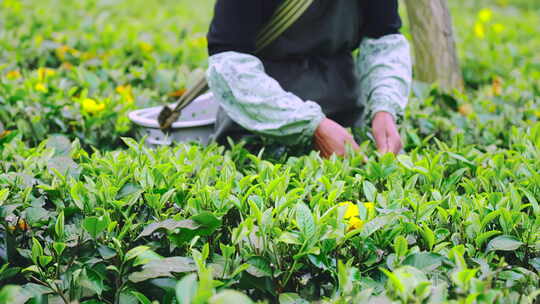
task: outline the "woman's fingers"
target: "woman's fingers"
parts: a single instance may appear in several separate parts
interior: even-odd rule
[[[386,131],[384,128],[374,128],[373,130],[373,134],[375,139],[378,150],[381,154],[384,154],[388,152],[388,141]]]
[[[354,140],[354,139],[347,130],[337,123],[329,119],[324,119],[319,125],[315,132],[314,136],[316,147],[321,153],[322,157],[329,158],[333,154],[340,156],[344,156],[346,153],[346,145],[350,143],[353,149],[359,149],[358,144]]]
[[[388,137],[390,139],[388,140],[389,146],[389,151],[397,155],[401,150],[402,148],[402,144],[400,136],[392,135]]]

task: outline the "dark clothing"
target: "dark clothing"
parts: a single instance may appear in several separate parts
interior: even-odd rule
[[[255,40],[257,35],[264,25],[267,23],[278,6],[284,0],[217,0],[214,15],[208,35],[208,40],[209,54],[212,55],[226,51],[232,51],[253,54],[255,47]],[[398,0],[355,0],[361,8],[360,14],[362,17],[361,31],[363,36],[373,38],[378,38],[386,35],[398,33],[402,23],[398,11]],[[329,2],[333,2],[333,0],[316,0],[314,4]],[[320,27],[318,26],[312,28],[311,34],[314,35]]]
[[[363,106],[358,104],[359,94],[359,81],[355,67],[352,52],[358,48],[363,37],[377,38],[385,35],[398,33],[401,23],[398,13],[397,0],[316,0],[298,21],[258,55],[264,65],[266,73],[278,81],[285,90],[294,94],[302,99],[317,102],[328,117],[347,127],[356,127],[362,124]],[[255,39],[262,26],[268,22],[274,11],[283,0],[217,0],[215,15],[208,35],[209,51],[210,55],[230,51],[253,54],[255,48]],[[217,140],[222,143],[226,136],[236,138],[248,132],[235,123],[221,110],[216,125]]]

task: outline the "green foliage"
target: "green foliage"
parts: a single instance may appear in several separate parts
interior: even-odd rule
[[[322,298],[326,301],[352,301],[382,296],[401,301],[445,299],[465,299],[473,294],[477,302],[492,299],[504,303],[522,294],[522,300],[531,299],[537,290],[540,214],[531,202],[538,193],[540,182],[535,172],[522,169],[540,167],[539,159],[526,156],[538,153],[535,129],[517,133],[522,153],[506,150],[486,154],[472,148],[460,146],[443,152],[427,150],[411,152],[407,158],[384,156],[384,164],[394,168],[383,180],[369,165],[383,160],[375,154],[370,154],[367,165],[355,165],[363,159],[362,155],[341,159],[322,160],[315,152],[306,156],[288,158],[287,163],[273,163],[249,154],[239,144],[229,150],[213,145],[206,148],[187,145],[151,150],[141,146],[119,151],[89,154],[74,142],[69,156],[81,171],[79,175],[68,177],[44,169],[55,151],[44,144],[30,149],[18,139],[4,147],[3,155],[10,165],[0,177],[5,197],[1,212],[6,212],[2,233],[14,241],[2,244],[2,252],[10,252],[10,245],[15,247],[14,254],[4,256],[5,266],[0,273],[2,282],[20,282],[19,288],[5,287],[4,296],[33,297],[37,294],[52,298],[81,299],[88,297],[107,302],[133,298],[144,303],[151,301],[223,302],[232,299],[248,302],[239,292],[245,292],[252,300],[275,298],[286,302]],[[366,202],[369,196],[376,209],[358,208],[358,217],[366,222],[354,229],[344,217],[347,210],[338,204],[345,201]],[[84,199],[73,195],[73,185],[79,185]],[[503,184],[496,173],[504,170],[508,174]],[[30,183],[19,182],[18,172],[23,172]],[[447,176],[456,176],[456,172],[463,172],[449,184]],[[471,164],[461,161],[455,155],[468,159]],[[509,162],[492,161],[502,156]],[[480,168],[472,171],[470,165]]]
[[[368,159],[362,155],[324,160],[315,153],[290,157],[289,151],[271,146],[257,155],[238,142],[228,149],[215,145],[204,147],[186,144],[152,150],[123,135],[133,134],[124,114],[132,108],[171,101],[166,95],[188,85],[195,68],[204,66],[205,54],[203,37],[212,1],[129,1],[4,1],[0,3],[0,236],[0,303],[250,303],[254,301],[288,303],[368,303],[373,302],[424,303],[532,303],[539,296],[540,246],[540,174],[540,134],[538,52],[538,15],[525,10],[538,8],[529,1],[449,1],[453,9],[468,92],[448,94],[417,82],[403,131],[407,155],[378,155],[370,141],[361,146]],[[485,36],[480,39],[473,28],[484,5],[490,5],[491,19],[484,22]],[[506,27],[501,33],[487,31],[498,22]]]
[[[206,58],[205,35],[212,1],[182,1],[168,0],[157,3],[148,3],[142,0],[130,1],[81,1],[66,3],[60,0],[32,1],[7,0],[0,3],[0,121],[4,125],[0,129],[15,130],[27,141],[36,146],[50,134],[59,133],[67,135],[70,140],[79,139],[83,147],[97,146],[104,150],[122,146],[120,136],[135,135],[126,113],[133,109],[175,101],[173,96],[189,85],[196,76],[202,73]]]

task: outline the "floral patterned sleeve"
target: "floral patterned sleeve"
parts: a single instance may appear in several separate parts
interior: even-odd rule
[[[210,89],[228,116],[241,126],[253,132],[272,137],[285,144],[305,144],[310,143],[316,128],[325,117],[319,105],[311,101],[303,101],[297,96],[284,90],[275,79],[266,74],[262,62],[257,57],[247,54],[236,52],[222,52],[210,57],[207,78]]]
[[[365,38],[360,45],[360,50],[357,62],[360,77],[361,93],[360,102],[366,106],[366,122],[370,122],[376,113],[382,111],[388,112],[393,115],[396,120],[400,121],[403,117],[411,89],[412,77],[412,66],[409,43],[403,35],[399,34],[391,34],[377,39]]]

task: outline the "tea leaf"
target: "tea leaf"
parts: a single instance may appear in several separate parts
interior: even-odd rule
[[[102,245],[98,247],[98,251],[103,259],[108,260],[106,259],[110,259],[116,256],[116,253],[112,248]]]
[[[54,173],[54,171],[58,172],[62,176],[70,176],[76,179],[78,178],[80,173],[81,169],[73,160],[71,157],[65,156],[58,156],[50,159],[47,164],[48,168]]]
[[[540,206],[536,198],[531,193],[531,192],[524,188],[520,188],[520,189],[525,195],[532,206],[534,211],[535,216],[539,216],[540,214]],[[1,198],[0,200],[1,202]]]
[[[40,256],[39,259],[39,265],[42,265],[40,266],[45,267],[52,261],[52,257],[48,256]]]
[[[536,257],[538,258],[535,258],[530,261],[530,265],[534,267],[538,273],[539,271],[540,273],[540,257]]]
[[[198,287],[197,276],[196,274],[189,274],[181,279],[177,284],[175,289],[176,291],[176,299],[178,302],[178,304],[189,304],[193,303],[193,299],[197,292]]]
[[[368,201],[371,202],[375,202],[376,200],[377,189],[375,187],[372,183],[366,180],[365,182],[364,180],[363,186],[364,194]]]
[[[503,235],[501,236],[496,237],[489,242],[487,246],[487,251],[511,251],[515,250],[519,248],[524,244],[513,236],[507,235]]]
[[[118,191],[116,198],[118,200],[120,200],[131,195],[141,191],[142,189],[139,184],[127,183],[121,187],[120,191]]]
[[[143,253],[151,249],[147,246],[138,246],[134,248],[133,248],[127,252],[124,258],[124,261],[128,261],[137,257]]]
[[[201,226],[193,220],[187,220],[177,221],[170,219],[160,222],[153,223],[145,227],[138,237],[139,238],[143,237],[148,236],[161,229],[164,229],[168,231],[173,231],[178,228],[182,228],[192,230],[198,229]]]
[[[61,256],[66,247],[66,244],[61,242],[56,242],[54,243],[53,244],[53,248],[59,257],[60,256]]]
[[[501,232],[497,230],[493,230],[495,231],[488,231],[481,234],[477,236],[475,242],[477,247],[481,247],[487,239],[488,239],[496,235],[502,234],[501,233]]]
[[[363,226],[361,231],[360,234],[362,237],[368,237],[380,229],[390,224],[396,220],[397,216],[392,214],[389,215],[376,217],[376,218],[368,222]]]
[[[0,192],[0,206],[3,205],[3,204],[9,195],[9,189],[5,188],[6,189],[1,189]]]
[[[136,297],[139,301],[140,303],[145,304],[152,304],[152,302],[143,294],[135,291],[131,291],[131,294]]]
[[[426,272],[430,272],[442,266],[443,262],[447,259],[441,255],[429,252],[419,252],[421,253],[416,253],[408,255],[403,261],[402,264],[412,266],[416,268]]]
[[[64,235],[64,212],[60,212],[60,214],[59,214],[55,224],[55,233],[58,239],[62,239]]]
[[[250,266],[247,270],[248,273],[256,277],[272,277],[272,269],[269,262],[264,258],[259,256],[253,256],[247,260],[247,262]]]
[[[138,299],[130,292],[126,290],[125,290],[120,293],[119,302],[119,303],[126,304],[138,304]],[[99,304],[97,303],[91,303],[94,304]]]
[[[380,269],[388,278],[391,285],[396,289],[398,293],[404,293],[405,291],[405,286],[398,277],[391,272],[385,269]]]
[[[426,243],[428,248],[430,251],[432,250],[434,245],[435,245],[435,234],[429,227],[425,226],[424,226],[420,231]]]
[[[209,235],[213,233],[217,228],[221,226],[221,220],[212,213],[210,212],[202,212],[190,218],[190,219],[196,223],[200,225],[200,226],[197,231],[200,235]]]
[[[129,276],[129,280],[135,283],[141,282],[147,280],[160,277],[173,277],[173,273],[180,273],[191,272],[197,270],[196,264],[191,258],[181,257],[170,257],[156,260],[152,260],[143,266],[142,271],[133,273]]]
[[[455,159],[463,162],[474,167],[476,166],[475,163],[472,162],[461,155],[457,154],[458,153],[447,152],[447,154],[451,157]]]
[[[315,223],[311,212],[308,206],[303,203],[298,203],[296,210],[296,221],[301,234],[304,240],[309,240],[315,235],[316,231]]]
[[[31,295],[27,294],[22,287],[14,285],[4,285],[0,290],[0,303],[26,303],[31,297]]]
[[[278,240],[278,242],[282,242],[288,244],[297,245],[301,245],[302,243],[299,238],[298,235],[290,232],[283,232],[280,236]]]
[[[49,136],[49,137],[46,144],[47,148],[52,149],[54,149],[55,153],[55,156],[69,156],[71,152],[71,141],[66,136],[57,134],[58,135],[53,135]]]
[[[250,298],[243,294],[237,291],[231,290],[224,290],[213,296],[209,299],[208,303],[211,304],[228,304],[232,303],[239,304],[249,304],[253,303]]]
[[[146,250],[137,255],[132,265],[135,267],[137,266],[144,265],[150,262],[151,261],[157,260],[161,260],[163,257],[151,250]]]
[[[78,182],[75,183],[75,184],[71,186],[70,191],[71,196],[75,204],[80,210],[84,210],[84,204],[82,198],[81,193],[84,192],[84,187],[82,183]]]
[[[298,294],[294,293],[283,293],[279,295],[279,304],[306,304],[310,303],[308,301],[301,298]]]
[[[8,264],[4,264],[0,269],[0,280],[3,281],[8,279],[20,273],[21,272],[21,268],[17,267],[10,267],[10,265]]]
[[[394,240],[394,250],[395,254],[399,257],[404,257],[408,250],[408,243],[406,239],[403,236],[399,235],[401,236],[397,236]]]
[[[105,289],[105,285],[104,278],[101,274],[96,271],[87,268],[82,272],[80,280],[80,284],[86,288],[87,288],[92,291],[101,296],[101,295]]]
[[[503,210],[499,209],[491,212],[484,217],[482,218],[481,225],[481,229],[484,229],[488,223],[489,223],[496,218],[503,212],[501,211]]]
[[[106,221],[101,218],[95,217],[89,217],[85,218],[82,225],[85,230],[89,233],[92,238],[96,239],[98,235],[102,232],[107,228],[107,224]]]
[[[31,257],[34,264],[39,265],[38,260],[43,254],[43,249],[40,243],[36,238],[32,238],[32,242]]]

